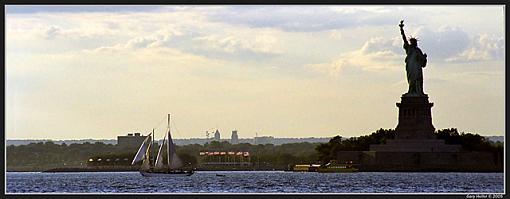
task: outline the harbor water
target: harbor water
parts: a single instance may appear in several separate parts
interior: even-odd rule
[[[80,172],[58,173],[23,172],[6,172],[6,193],[504,193],[504,173],[421,173],[387,172],[332,173],[267,171],[198,171],[193,176],[177,177],[143,177],[137,172]]]

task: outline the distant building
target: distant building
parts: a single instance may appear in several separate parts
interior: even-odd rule
[[[237,130],[233,130],[232,132],[231,139],[231,144],[238,144],[239,142],[238,137]]]
[[[220,133],[217,129],[214,134],[214,140],[219,142],[220,140]]]
[[[256,145],[261,144],[273,144],[274,142],[274,137],[272,136],[263,136],[261,137],[254,137],[254,142]]]
[[[247,151],[199,151],[200,160],[201,164],[198,166],[202,169],[209,170],[223,170],[227,169],[232,170],[236,170],[238,169],[243,170],[248,167],[252,166],[250,153]]]
[[[134,136],[132,133],[128,133],[127,136],[118,136],[117,139],[117,145],[119,148],[134,149],[138,149],[138,148],[146,138],[147,136],[140,135],[140,133],[134,133]]]

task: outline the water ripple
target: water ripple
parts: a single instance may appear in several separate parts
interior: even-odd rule
[[[79,173],[39,173],[7,172],[7,193],[123,193],[240,193],[448,193],[503,193],[503,173],[413,173],[379,172],[339,173],[301,173],[272,171],[268,172],[259,172],[255,171],[247,172],[238,171],[234,172],[210,172],[202,171],[188,177],[171,177],[167,178],[155,177],[149,178],[143,177],[137,172],[101,172]]]

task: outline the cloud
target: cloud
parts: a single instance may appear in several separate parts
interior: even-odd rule
[[[376,38],[371,38],[367,41],[363,45],[360,50],[361,54],[382,53],[401,53],[403,52],[403,48],[401,46],[399,38],[393,38],[389,39],[381,37],[374,37]]]
[[[184,35],[184,33],[176,29],[162,29],[157,31],[151,35],[147,36],[140,36],[129,40],[124,46],[127,48],[136,49],[140,48],[159,47],[167,45],[168,42],[174,37],[176,37]]]
[[[259,29],[255,30],[248,28],[236,27],[226,24],[219,24],[203,18],[202,12],[209,10],[215,10],[219,8],[212,8],[204,10],[200,9],[196,10],[191,8],[160,15],[159,17],[155,17],[155,15],[145,16],[147,14],[136,13],[130,14],[135,20],[131,18],[128,23],[133,25],[138,24],[151,24],[150,26],[139,29],[127,29],[130,27],[124,27],[123,30],[129,30],[125,33],[119,31],[119,35],[124,35],[124,41],[109,45],[97,47],[96,50],[113,50],[130,49],[134,50],[144,48],[161,47],[178,49],[182,51],[212,58],[237,59],[244,60],[265,58],[275,56],[282,53],[281,45],[278,38],[280,34],[278,31],[267,29]]]
[[[419,46],[428,56],[429,62],[447,62],[465,60],[465,61],[499,59],[503,58],[504,46],[504,38],[486,35],[477,36],[472,40],[465,31],[457,27],[442,26],[436,31],[423,27],[419,27],[412,35],[406,32],[406,36],[411,37],[417,37],[419,40]],[[308,67],[325,74],[336,76],[349,70],[366,71],[394,70],[403,65],[405,54],[402,45],[402,39],[400,36],[391,38],[377,37],[370,38],[362,45],[360,49],[345,53],[330,62],[325,63],[311,64]]]
[[[505,44],[504,37],[499,37],[494,35],[482,34],[474,37],[470,45],[467,49],[456,56],[451,58],[447,59],[447,61],[458,62],[480,61],[499,60],[503,60],[505,51]]]
[[[331,30],[329,36],[331,38],[337,40],[341,40],[343,37],[342,33],[337,30]]]
[[[5,8],[7,14],[13,14],[46,13],[78,13],[89,12],[87,13],[94,12],[144,12],[157,10],[161,9],[161,6],[128,6],[124,5],[120,6],[91,6],[89,5],[85,6],[81,5],[75,6],[66,5],[52,6],[42,6],[20,5],[10,5]]]
[[[306,65],[316,71],[334,76],[338,76],[343,72],[381,71],[386,70],[395,70],[402,64],[404,55],[402,53],[403,49],[400,48],[396,38],[391,39],[387,39],[380,37],[374,37],[365,42],[360,49],[342,54],[339,58],[327,63],[323,63]]]
[[[503,60],[504,54],[504,37],[486,34],[480,34],[470,38],[469,34],[459,27],[442,26],[436,32],[424,27],[421,27],[412,35],[407,36],[416,36],[420,40],[419,43],[423,52],[429,54],[429,61],[465,62],[474,61]]]
[[[235,25],[240,25],[257,28],[274,28],[292,32],[300,32],[323,31],[350,27],[374,25],[379,26],[395,23],[396,14],[385,12],[389,9],[368,9],[339,6],[312,6],[304,7],[282,6],[271,6],[271,8],[264,6],[232,6],[224,9],[208,13],[212,20]]]
[[[91,50],[98,52],[110,52],[127,51],[151,48],[161,48],[176,49],[185,52],[212,58],[247,60],[254,60],[276,56],[283,53],[277,38],[273,33],[265,31],[238,31],[237,33],[223,34],[216,33],[208,34],[197,32],[183,32],[177,30],[173,31],[159,31],[151,35],[135,37],[124,42],[112,45],[98,47]]]
[[[254,53],[273,54],[278,54],[282,52],[274,47],[277,42],[277,38],[269,33],[264,33],[262,34],[258,34],[251,38],[243,37],[240,35],[230,34],[232,35],[210,35],[202,37],[195,38],[194,40],[198,41],[204,44],[206,48],[217,50],[229,53],[236,53],[242,51],[249,51]]]
[[[61,30],[61,29],[57,27],[53,26],[50,26],[44,33],[45,37],[49,39],[53,38],[62,31]]]
[[[148,36],[144,37],[142,36],[140,37],[136,37],[127,41],[127,42],[116,44],[115,45],[103,46],[91,49],[86,49],[83,51],[88,52],[112,52],[129,51],[148,48],[159,47],[169,40],[167,36]]]
[[[142,12],[110,13],[97,12],[81,13],[66,12],[62,13],[37,13],[32,15],[24,14],[11,14],[7,25],[8,35],[10,39],[9,46],[15,49],[21,42],[30,52],[44,53],[48,51],[47,46],[51,43],[51,52],[66,52],[70,50],[107,51],[135,50],[146,48],[161,47],[178,49],[182,51],[212,58],[219,58],[245,60],[260,60],[264,58],[273,57],[283,52],[279,39],[280,33],[274,30],[266,29],[253,29],[245,27],[240,27],[208,21],[203,13],[220,8],[214,7],[198,8],[188,7],[185,9],[176,9],[171,12],[146,13]]]
[[[407,33],[408,38],[412,36],[418,38],[418,44],[423,52],[429,54],[429,61],[443,61],[447,59],[457,55],[465,50],[469,45],[471,41],[468,34],[465,31],[458,27],[442,26],[436,31],[430,29],[425,27],[420,27],[412,34]]]

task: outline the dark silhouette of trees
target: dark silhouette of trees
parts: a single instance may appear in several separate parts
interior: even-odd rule
[[[456,128],[450,128],[448,129],[444,129],[436,131],[436,138],[445,140],[445,144],[460,144],[464,150],[469,151],[478,151],[489,152],[493,153],[496,158],[502,160],[503,154],[503,143],[498,141],[494,142],[484,137],[477,134],[469,133],[464,133],[466,132],[459,133]]]
[[[133,158],[137,151],[136,148],[128,151],[111,144],[105,144],[101,142],[77,144],[64,144],[58,145],[51,142],[41,142],[25,145],[14,146],[12,145],[7,147],[7,168],[26,168],[26,170],[45,170],[60,167],[73,167],[86,166],[87,163],[94,166],[109,165],[130,165]],[[177,146],[176,151],[178,155],[185,164],[191,163],[193,167],[199,165],[201,159],[198,152],[205,151],[222,151],[227,152],[232,151],[237,152],[241,151],[250,153],[252,163],[259,163],[272,168],[287,168],[288,164],[307,163],[312,163],[317,161],[317,152],[314,150],[318,143],[295,143],[279,145],[266,144],[253,145],[246,143],[235,144],[233,145],[227,142],[222,142],[212,141],[204,145],[194,144],[181,146]],[[88,159],[94,159],[90,163]],[[101,159],[100,163],[96,159]],[[157,147],[153,151],[157,151]],[[110,159],[110,161],[105,160]]]
[[[363,136],[344,139],[340,136],[336,136],[327,143],[321,144],[316,147],[316,152],[317,150],[319,160],[323,163],[329,162],[329,160],[336,159],[336,154],[340,151],[368,151],[370,144],[381,144],[385,143],[387,139],[395,139],[395,129],[380,129],[371,134]],[[478,151],[491,152],[496,155],[494,156],[503,157],[503,143],[490,141],[486,138],[477,134],[460,132],[455,128],[449,128],[436,131],[435,134],[437,138],[445,140],[445,144],[457,144],[461,145],[463,150],[470,151]]]
[[[365,151],[369,150],[370,144],[381,144],[386,142],[386,139],[393,139],[395,136],[395,131],[392,129],[382,129],[382,128],[372,133],[373,134],[357,137],[352,137],[344,140],[341,136],[336,136],[331,139],[328,143],[321,144],[316,147],[318,154],[319,161],[322,163],[326,163],[333,159],[336,159],[336,155],[338,151]]]
[[[57,145],[50,141],[42,143],[44,142],[33,143],[26,145],[13,146],[13,145],[6,147],[7,164],[7,168],[20,167],[43,169],[47,169],[56,167],[73,166],[82,166],[86,165],[88,159],[93,156],[100,155],[130,153],[130,151],[123,151],[118,149],[115,145],[109,144],[105,144],[101,142],[97,142],[93,144],[87,142],[82,144],[71,144],[69,145],[65,144]],[[133,154],[137,151],[131,151]]]

